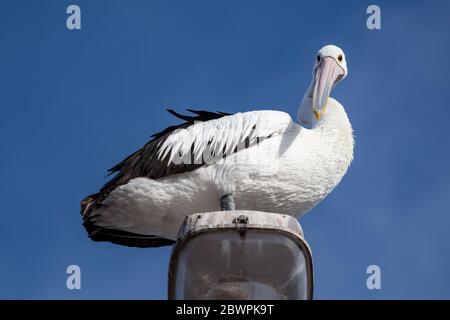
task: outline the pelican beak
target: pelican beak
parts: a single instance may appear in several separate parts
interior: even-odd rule
[[[315,81],[313,95],[313,99],[312,104],[313,112],[317,120],[319,120],[325,110],[326,105],[332,89],[338,80],[339,81],[344,75],[344,70],[333,58],[329,57],[324,57],[316,68],[315,73]]]

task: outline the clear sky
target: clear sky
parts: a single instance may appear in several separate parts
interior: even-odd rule
[[[321,299],[450,298],[450,127],[450,79],[450,2],[440,1],[376,1],[381,8],[382,30],[368,30],[366,9],[370,1],[265,1],[261,0],[167,1],[121,1],[1,0],[0,7],[0,298],[57,299],[123,298],[165,299],[169,248],[139,249],[92,242],[81,225],[78,202],[86,195],[94,192],[105,183],[106,170],[146,142],[151,134],[177,122],[164,108],[170,107],[180,111],[190,107],[233,112],[257,109],[285,110],[295,117],[298,105],[310,80],[315,53],[323,45],[333,43],[343,48],[347,55],[349,75],[332,93],[346,108],[355,132],[356,142],[355,161],[338,188],[301,221],[307,239],[313,250],[315,266],[315,297]],[[82,30],[70,31],[66,28],[66,7],[78,3],[82,13]],[[382,274],[382,290],[368,290],[366,286],[366,267],[373,264],[380,265]],[[79,264],[82,274],[82,290],[66,289],[66,266]]]

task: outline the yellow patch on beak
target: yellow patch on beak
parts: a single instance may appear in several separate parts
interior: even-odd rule
[[[319,120],[321,116],[321,113],[318,111],[314,111],[314,114],[317,120]]]

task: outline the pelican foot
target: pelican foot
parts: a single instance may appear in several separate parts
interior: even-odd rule
[[[220,204],[221,202],[221,210],[224,211],[231,211],[236,210],[236,206],[234,200],[234,198],[232,194],[228,194],[221,197],[221,199]]]

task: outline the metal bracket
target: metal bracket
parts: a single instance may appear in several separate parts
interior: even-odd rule
[[[238,225],[243,224],[245,225],[249,223],[249,221],[248,216],[243,215],[239,215],[241,216],[236,217],[233,221],[234,224]]]
[[[239,233],[241,237],[245,237],[247,230],[247,224],[249,223],[249,219],[248,216],[242,215],[240,215],[233,220],[233,224],[235,224]]]

